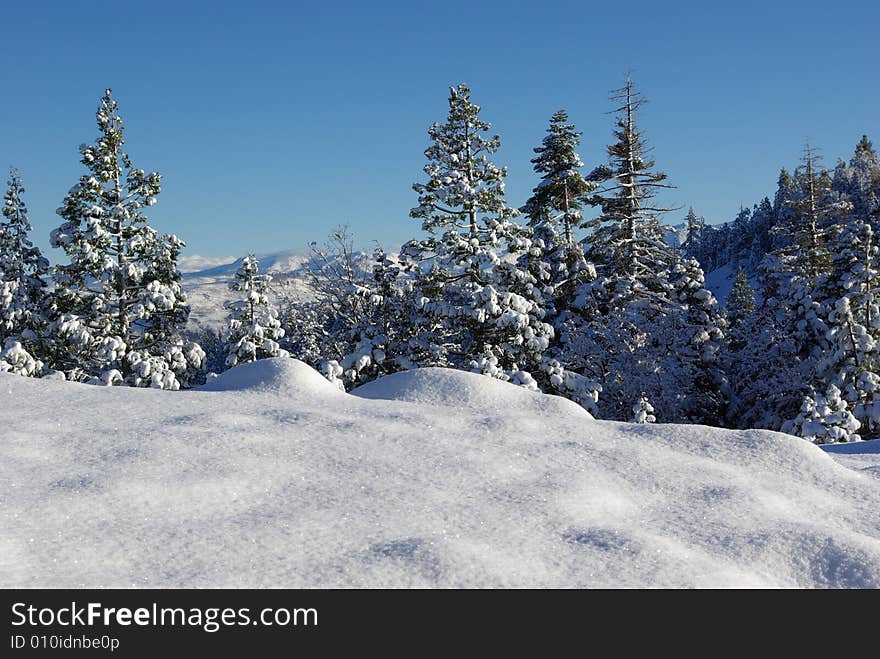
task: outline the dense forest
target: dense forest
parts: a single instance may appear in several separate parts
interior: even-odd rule
[[[0,236],[0,371],[99,384],[180,389],[201,384],[208,374],[261,358],[291,356],[314,366],[339,387],[349,389],[389,373],[428,366],[463,369],[572,399],[600,418],[643,423],[653,421],[781,430],[821,443],[880,437],[880,307],[874,293],[880,283],[880,159],[866,136],[857,143],[853,157],[827,170],[809,145],[796,168],[781,170],[773,198],[764,198],[723,225],[709,225],[691,208],[682,245],[669,245],[661,221],[670,214],[656,199],[671,183],[654,162],[638,120],[644,100],[630,79],[611,94],[615,138],[604,157],[587,167],[578,153],[581,134],[562,109],[554,114],[531,163],[537,180],[531,196],[517,209],[505,198],[506,167],[492,160],[501,144],[463,84],[450,89],[447,118],[429,127],[424,169],[413,188],[418,202],[410,214],[421,230],[394,255],[377,248],[369,264],[362,261],[346,228],[334,229],[327,249],[315,247],[308,271],[311,295],[291,300],[273,294],[272,280],[249,255],[229,286],[233,294],[226,331],[193,336],[187,329],[189,309],[176,262],[185,243],[174,235],[160,235],[149,225],[147,213],[161,192],[161,174],[138,169],[123,149],[125,128],[109,89],[99,102],[97,141],[78,150],[85,171],[57,209],[62,222],[51,234],[51,245],[64,251],[65,262],[53,267],[33,244],[21,176],[13,170],[5,197]],[[705,273],[726,269],[736,278],[723,306],[706,287]]]

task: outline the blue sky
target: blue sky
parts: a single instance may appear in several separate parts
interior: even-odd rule
[[[0,164],[18,166],[25,179],[37,244],[47,249],[49,231],[60,223],[54,211],[82,171],[76,147],[95,138],[94,108],[104,87],[112,87],[127,127],[127,149],[137,166],[164,173],[164,190],[151,214],[154,226],[185,238],[190,255],[222,256],[304,247],[338,224],[349,223],[363,246],[376,239],[389,246],[420,234],[419,224],[407,216],[416,199],[410,184],[421,177],[428,125],[445,117],[448,86],[466,81],[485,118],[503,138],[496,162],[509,166],[508,202],[520,206],[536,182],[529,160],[553,112],[563,106],[584,134],[581,155],[589,168],[603,160],[612,129],[608,91],[621,85],[628,68],[650,102],[641,118],[658,164],[677,188],[664,198],[669,205],[693,206],[712,223],[733,218],[739,206],[771,193],[780,165],[795,165],[806,138],[820,149],[830,167],[839,155],[848,158],[863,132],[880,144],[877,28],[880,12],[876,2],[793,3],[631,2],[635,14],[624,33],[622,4],[577,2],[190,3],[157,1],[148,3],[9,3],[3,11],[0,123]],[[677,221],[687,208],[666,219]]]

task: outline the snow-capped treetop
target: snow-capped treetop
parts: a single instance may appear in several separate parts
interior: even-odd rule
[[[410,216],[423,221],[423,229],[431,234],[447,229],[466,230],[472,237],[478,233],[478,214],[489,214],[500,220],[516,216],[518,212],[504,203],[504,179],[507,174],[506,167],[498,167],[489,159],[500,147],[500,137],[496,135],[489,137],[485,135],[492,126],[479,118],[480,107],[470,102],[470,90],[464,83],[450,89],[449,112],[446,123],[434,123],[428,130],[432,143],[424,153],[429,162],[423,168],[429,179],[426,183],[415,183],[412,188],[419,194],[419,205],[411,210]]]
[[[245,298],[254,304],[265,304],[267,300],[267,293],[273,276],[267,274],[259,274],[259,263],[255,255],[251,254],[244,257],[241,265],[228,285],[230,290],[249,293]]]

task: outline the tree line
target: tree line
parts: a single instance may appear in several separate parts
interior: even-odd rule
[[[335,230],[327,249],[315,247],[307,269],[312,296],[273,303],[269,278],[251,255],[245,258],[230,287],[237,292],[225,331],[190,337],[184,332],[189,311],[176,265],[183,241],[151,230],[144,213],[160,192],[161,175],[136,169],[122,150],[122,123],[108,89],[98,110],[99,140],[79,149],[86,171],[58,211],[65,223],[51,234],[51,244],[64,250],[71,263],[51,268],[27,237],[30,230],[19,177],[13,173],[0,226],[0,337],[5,339],[0,368],[25,375],[175,389],[202,382],[205,374],[259,358],[289,355],[304,360],[345,390],[400,369],[437,366],[468,370],[574,400],[601,418],[779,429],[820,442],[845,441],[880,435],[880,401],[875,403],[880,310],[873,293],[880,268],[875,235],[880,194],[880,163],[867,137],[858,144],[853,160],[827,172],[811,148],[792,175],[783,169],[774,200],[765,199],[726,225],[709,226],[691,209],[682,246],[668,245],[659,218],[669,210],[656,203],[656,193],[671,186],[655,165],[637,120],[644,98],[630,79],[613,93],[614,137],[603,163],[587,170],[578,153],[581,135],[563,109],[555,113],[531,163],[539,181],[523,206],[511,207],[505,197],[506,168],[493,160],[501,144],[465,84],[450,88],[447,118],[429,127],[423,175],[413,186],[418,204],[409,212],[422,231],[394,256],[377,247],[369,264],[354,250],[347,229]],[[727,266],[738,273],[724,309],[706,287],[704,272]]]

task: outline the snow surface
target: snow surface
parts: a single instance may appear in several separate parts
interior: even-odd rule
[[[705,287],[712,292],[720,306],[724,306],[732,288],[735,274],[732,270],[730,265],[727,264],[710,272],[705,275]]]
[[[0,584],[4,587],[502,587],[880,587],[880,481],[874,478],[880,459],[878,441],[825,450],[787,435],[763,431],[728,431],[698,426],[638,425],[597,421],[570,403],[476,375],[436,369],[390,376],[348,395],[334,388],[309,367],[292,359],[274,359],[236,367],[197,391],[181,392],[99,387],[0,374]]]

